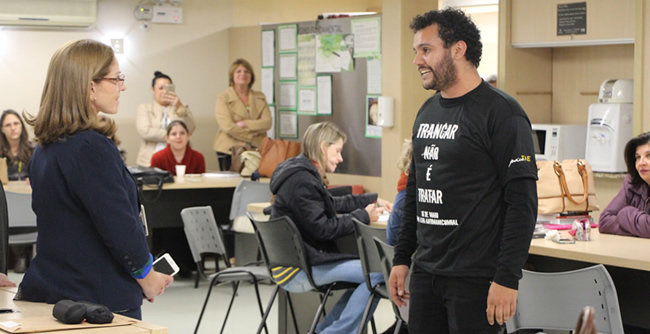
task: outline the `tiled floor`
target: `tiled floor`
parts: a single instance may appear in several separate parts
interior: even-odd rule
[[[143,308],[143,321],[169,327],[169,333],[178,334],[193,333],[209,285],[207,281],[202,281],[197,289],[194,289],[194,281],[190,279],[178,279],[165,292],[152,303],[144,301]],[[260,319],[253,286],[247,283],[242,283],[239,294],[234,303],[224,333],[255,333]],[[218,333],[220,329],[233,290],[230,285],[222,285],[213,289],[212,296],[201,325],[199,333]],[[390,305],[387,300],[382,300],[375,313],[377,328],[380,333],[394,323],[394,317]],[[270,334],[277,333],[277,307],[274,306],[267,322]],[[266,284],[260,284],[260,292],[263,304],[265,307],[274,286]],[[19,283],[23,275],[13,273],[10,269],[9,276],[14,282]]]

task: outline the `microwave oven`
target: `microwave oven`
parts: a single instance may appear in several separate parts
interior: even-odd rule
[[[583,125],[545,124],[532,124],[531,127],[536,160],[554,160],[561,161],[565,159],[585,159],[585,153],[587,126]]]

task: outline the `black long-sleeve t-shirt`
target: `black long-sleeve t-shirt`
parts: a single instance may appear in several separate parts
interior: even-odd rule
[[[413,160],[408,180],[404,210],[394,261],[395,265],[410,265],[413,252],[415,264],[430,273],[447,276],[484,277],[504,286],[516,289],[521,275],[521,268],[526,259],[535,223],[537,210],[536,182],[537,172],[529,120],[520,105],[508,95],[483,82],[478,87],[461,97],[450,99],[442,98],[439,93],[430,98],[420,109],[413,128]]]

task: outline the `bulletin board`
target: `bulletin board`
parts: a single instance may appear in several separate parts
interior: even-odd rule
[[[262,42],[262,89],[273,112],[275,137],[299,141],[309,125],[317,122],[330,121],[341,127],[348,137],[342,152],[343,162],[338,165],[336,173],[381,177],[381,141],[382,129],[376,125],[376,98],[381,95],[381,15],[367,16],[265,25],[261,26]]]

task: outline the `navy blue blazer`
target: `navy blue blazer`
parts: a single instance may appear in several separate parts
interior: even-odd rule
[[[139,219],[139,205],[135,183],[120,157],[118,150],[111,140],[93,131],[83,131],[54,143],[36,147],[29,166],[29,176],[32,189],[32,207],[37,216],[38,233],[37,254],[31,263],[20,285],[20,294],[24,300],[39,302],[55,303],[62,299],[83,300],[105,305],[112,311],[130,310],[141,306],[143,295],[141,287],[130,274],[144,267],[150,256],[144,229]]]

